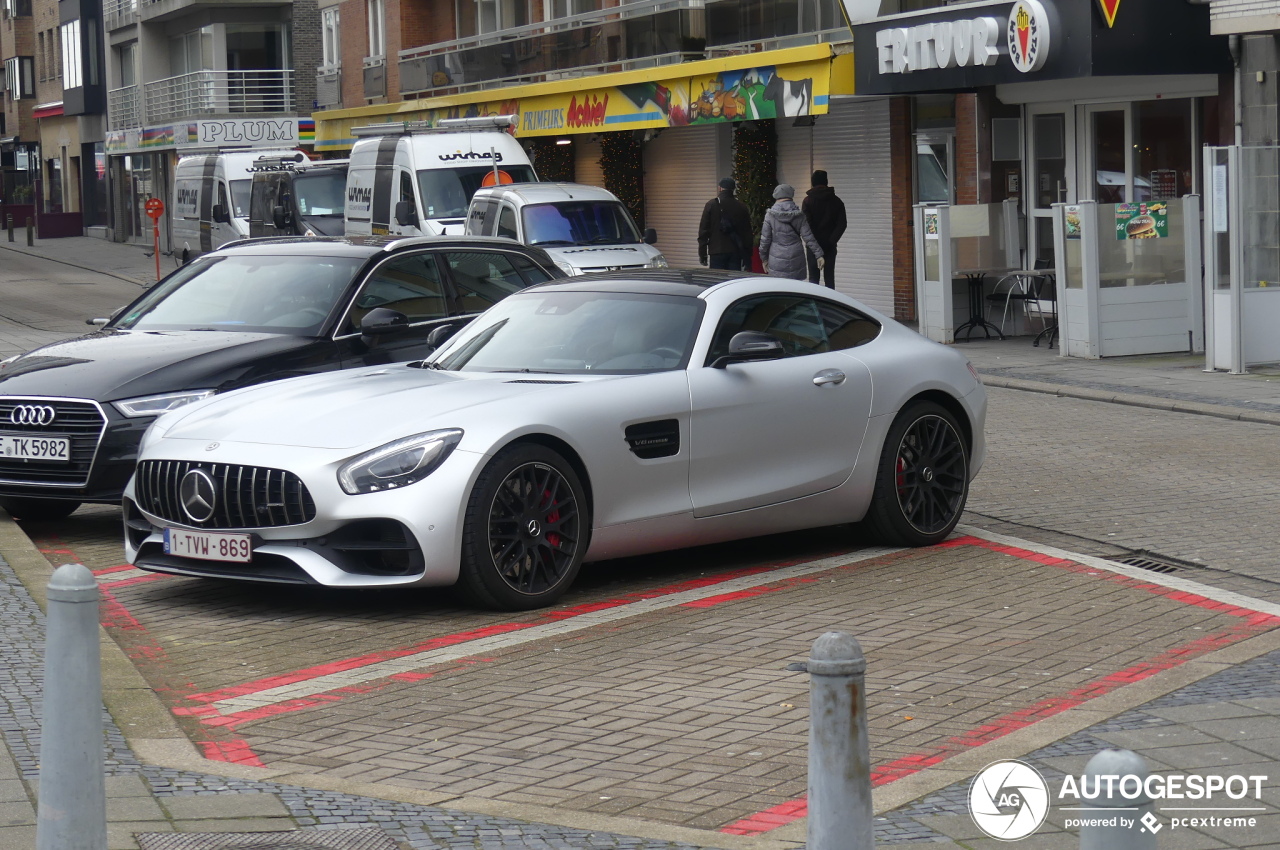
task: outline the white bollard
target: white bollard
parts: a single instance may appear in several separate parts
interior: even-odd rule
[[[810,729],[808,763],[808,801],[807,850],[873,850],[874,844],[870,773],[870,758],[864,687],[866,661],[858,641],[847,632],[827,632],[815,641],[808,662],[794,667],[805,669],[811,677]]]
[[[1081,780],[1082,803],[1091,806],[1092,810],[1082,813],[1089,819],[1080,832],[1080,850],[1157,850],[1156,834],[1142,823],[1142,816],[1152,813],[1152,801],[1145,793],[1134,787],[1135,781],[1144,785],[1149,773],[1148,765],[1141,756],[1130,750],[1105,749],[1093,756],[1087,764]],[[1137,778],[1121,785],[1122,777]]]
[[[56,569],[49,584],[37,827],[37,850],[104,850],[107,846],[103,718],[98,615],[99,589],[91,572],[81,564],[65,564]]]

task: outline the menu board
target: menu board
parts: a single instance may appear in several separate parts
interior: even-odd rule
[[[1163,238],[1168,236],[1167,206],[1163,201],[1154,203],[1120,204],[1116,206],[1116,238],[1121,241],[1133,239]]]
[[[1178,172],[1174,169],[1162,169],[1151,172],[1149,176],[1151,201],[1163,201],[1175,199],[1178,195]]]

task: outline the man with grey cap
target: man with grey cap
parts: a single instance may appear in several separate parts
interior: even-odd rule
[[[701,217],[698,234],[699,258],[703,265],[718,269],[742,270],[750,260],[750,247],[752,243],[752,231],[748,207],[734,197],[736,183],[732,178],[726,177],[720,181],[718,195],[706,204]]]
[[[779,184],[774,191],[775,204],[766,211],[762,229],[759,247],[761,259],[766,273],[776,277],[807,280],[808,274],[806,247],[815,256],[819,270],[824,266],[823,251],[813,233],[803,212],[794,202],[794,188],[788,184]]]

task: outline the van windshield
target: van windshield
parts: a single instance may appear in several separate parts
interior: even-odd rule
[[[333,171],[325,174],[299,176],[295,178],[294,186],[299,212],[304,216],[341,216],[343,212],[343,199],[346,176],[342,171]]]
[[[635,244],[641,241],[635,225],[621,204],[613,201],[564,201],[526,206],[522,212],[526,244],[534,246],[622,244]]]
[[[456,168],[426,169],[418,172],[419,189],[423,204],[425,218],[465,218],[469,203],[476,190],[483,185],[487,176],[493,184],[492,174],[494,170],[492,166],[470,166]],[[499,166],[498,171],[509,178],[502,181],[519,183],[532,182],[536,180],[532,167],[527,165]]]
[[[199,330],[236,331],[313,336],[318,335],[328,317],[340,301],[345,307],[346,293],[363,260],[350,257],[240,255],[200,259],[172,274],[129,307],[110,327],[137,330]]]

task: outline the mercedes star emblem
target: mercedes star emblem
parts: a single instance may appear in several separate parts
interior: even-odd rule
[[[53,423],[56,414],[53,406],[43,405],[17,405],[11,411],[9,417],[11,423],[17,425],[31,425],[46,426]]]
[[[185,474],[180,482],[179,495],[183,511],[189,519],[196,523],[204,523],[214,516],[217,493],[215,482],[209,474],[201,469],[192,469]]]

